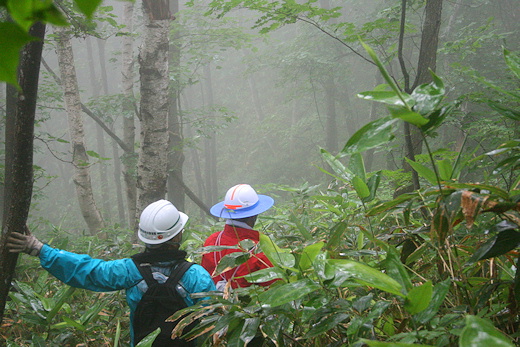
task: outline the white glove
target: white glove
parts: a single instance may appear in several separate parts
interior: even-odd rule
[[[16,232],[12,232],[7,240],[7,245],[9,252],[14,253],[18,253],[23,252],[33,256],[38,256],[43,245],[44,244],[31,234],[23,234]]]

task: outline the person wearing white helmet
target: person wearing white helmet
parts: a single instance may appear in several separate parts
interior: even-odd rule
[[[205,241],[204,246],[233,246],[238,244],[241,240],[249,239],[255,242],[255,245],[259,240],[259,232],[253,229],[259,214],[264,212],[271,208],[274,204],[274,200],[270,197],[265,195],[258,195],[254,189],[248,184],[239,184],[230,188],[227,192],[224,200],[211,207],[210,213],[217,217],[224,218],[226,222],[224,229],[209,236]],[[247,262],[239,266],[213,277],[218,290],[223,290],[227,284],[233,288],[250,286],[246,275],[262,269],[272,267],[272,264],[266,256],[260,252],[256,252],[256,246],[249,250],[251,256]],[[226,255],[231,253],[241,251],[238,249],[224,249],[224,250],[213,252],[203,254],[201,264],[210,274],[213,274],[220,260]],[[259,284],[267,287],[272,281]]]
[[[18,253],[22,252],[39,257],[41,266],[60,280],[71,286],[100,292],[107,291],[126,290],[126,299],[130,309],[130,324],[131,346],[137,344],[145,336],[135,336],[134,331],[138,330],[139,326],[134,326],[135,313],[141,299],[148,288],[149,278],[148,273],[157,282],[164,283],[169,276],[173,277],[176,269],[185,263],[186,252],[179,250],[183,230],[189,217],[180,211],[170,202],[166,200],[159,200],[147,206],[142,212],[140,217],[138,235],[139,239],[145,243],[145,251],[128,258],[108,261],[92,258],[87,255],[73,253],[53,248],[41,242],[27,230],[25,234],[13,232],[8,239],[7,245],[10,252]],[[176,287],[188,307],[202,299],[192,299],[189,294],[203,292],[209,292],[215,290],[214,284],[208,272],[199,265],[188,263],[187,269],[180,279]],[[185,341],[171,340],[168,333],[166,346],[182,346]]]

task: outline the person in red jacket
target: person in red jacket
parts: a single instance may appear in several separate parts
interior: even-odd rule
[[[257,252],[257,244],[259,240],[259,232],[253,229],[257,219],[258,214],[266,211],[274,205],[274,201],[271,197],[264,195],[258,195],[254,189],[248,184],[239,184],[229,189],[226,194],[225,200],[214,205],[210,210],[211,214],[217,217],[226,219],[226,223],[224,229],[209,236],[203,246],[236,246],[241,240],[250,239],[256,244],[250,250],[251,256],[248,261],[230,270],[218,275],[213,275],[216,267],[221,259],[226,255],[234,252],[243,251],[239,249],[227,249],[203,254],[201,264],[212,276],[218,290],[222,291],[229,282],[232,288],[245,287],[252,285],[243,276],[261,269],[272,267],[272,264],[264,253]],[[259,284],[267,287],[272,281]]]

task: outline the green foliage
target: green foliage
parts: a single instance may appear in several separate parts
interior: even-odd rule
[[[59,26],[67,25],[67,20],[55,5],[53,0],[4,0],[0,2],[0,9],[5,9],[12,19],[13,23],[7,22],[0,22],[0,81],[4,81],[13,85],[18,86],[17,77],[17,68],[19,61],[19,51],[25,44],[35,39],[28,34],[30,27],[37,22],[41,22]],[[90,18],[102,0],[90,1],[92,0],[75,0],[75,3],[83,14]]]
[[[123,292],[98,293],[66,286],[42,269],[37,259],[27,257],[23,257],[17,271],[18,276],[14,284],[6,310],[4,321],[8,338],[6,343],[21,346],[48,346],[85,344],[90,345],[116,345],[129,340],[128,325],[128,310]],[[121,230],[107,230],[105,239],[72,235],[74,242],[70,242],[64,231],[56,229],[44,236],[38,236],[56,247],[80,253],[88,253],[94,257],[109,259],[116,259],[137,252],[131,250],[130,233],[123,237]]]
[[[188,308],[183,312],[188,314],[174,333],[197,318],[200,326],[185,336],[198,338],[206,344],[213,340],[224,340],[230,345],[245,345],[254,338],[266,345],[365,345],[374,346],[475,345],[496,343],[507,347],[518,341],[517,305],[520,281],[514,270],[518,263],[516,248],[520,245],[518,191],[494,184],[465,182],[463,173],[473,164],[462,155],[441,149],[433,151],[427,145],[427,154],[410,163],[422,179],[420,190],[389,199],[381,193],[381,172],[367,172],[361,155],[362,151],[384,145],[393,139],[394,124],[401,119],[419,128],[426,143],[456,106],[443,104],[445,89],[442,80],[434,75],[432,84],[420,86],[409,95],[401,92],[386,73],[391,91],[363,92],[360,97],[389,104],[390,117],[370,123],[352,136],[344,150],[337,157],[325,150],[320,151],[329,169],[319,169],[334,178],[327,189],[317,192],[317,187],[286,188],[294,197],[286,206],[278,206],[278,214],[270,220],[269,233],[261,234],[260,245],[275,267],[250,274],[247,279],[254,284],[278,279],[269,287],[254,286],[212,295],[208,305]],[[234,261],[227,260],[226,269],[242,262],[244,253],[239,252]],[[517,165],[500,165],[511,175],[518,178]],[[504,157],[514,156],[516,152],[503,151]],[[374,59],[385,77],[383,64]]]

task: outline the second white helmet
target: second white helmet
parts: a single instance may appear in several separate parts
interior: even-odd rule
[[[170,202],[166,200],[159,200],[147,206],[142,212],[140,218],[138,236],[141,241],[148,244],[161,244],[173,238],[182,231],[189,217],[185,214],[177,210],[177,208]]]

